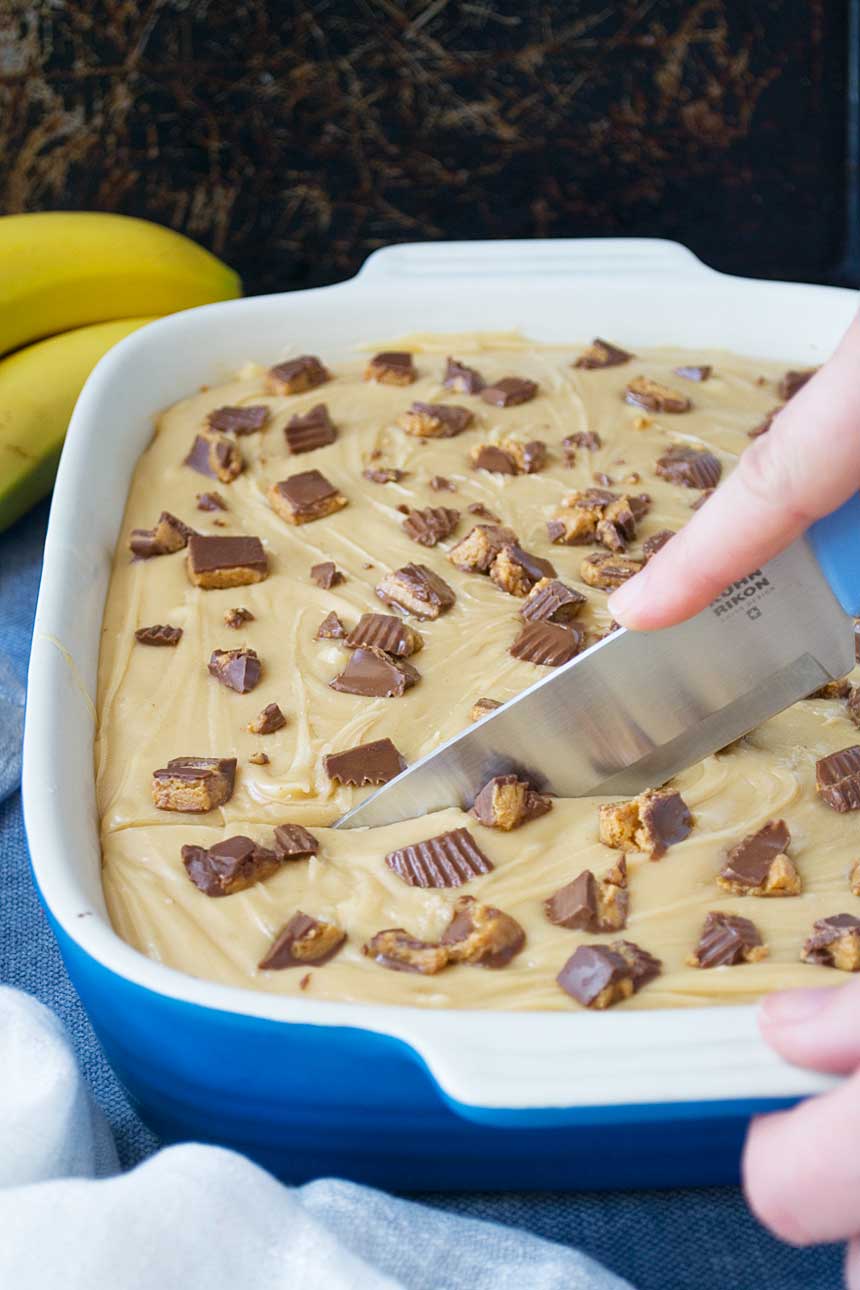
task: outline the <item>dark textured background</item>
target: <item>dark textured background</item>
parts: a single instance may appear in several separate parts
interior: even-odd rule
[[[845,276],[848,0],[578,0],[555,4],[534,0],[316,0],[66,0],[0,0],[0,209],[95,208],[146,216],[184,230],[238,267],[250,293],[315,284],[349,276],[379,244],[420,238],[632,234],[679,237],[717,268],[766,276],[831,280]]]

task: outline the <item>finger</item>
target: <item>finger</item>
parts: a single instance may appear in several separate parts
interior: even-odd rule
[[[748,1201],[759,1220],[780,1238],[798,1246],[846,1239],[860,1233],[860,1154],[854,1145],[860,1141],[860,1072],[831,1092],[811,1099],[789,1111],[763,1116],[753,1121],[746,1141],[743,1163],[744,1186]]]
[[[835,509],[860,486],[860,402],[857,373],[860,366],[860,322],[855,319],[833,357],[786,405],[766,434],[753,441],[742,455],[736,470],[693,517],[686,526],[650,560],[644,570],[617,590],[608,602],[611,615],[625,626],[646,630],[671,625],[701,610],[730,583],[766,562],[802,533],[811,522]]]
[[[850,1242],[846,1251],[845,1268],[845,1280],[846,1290],[860,1290],[860,1239],[856,1238]]]
[[[763,1001],[759,1016],[759,1023],[765,1041],[791,1063],[835,1074],[849,1073],[860,1066],[860,980],[843,986],[796,990],[774,994]]]

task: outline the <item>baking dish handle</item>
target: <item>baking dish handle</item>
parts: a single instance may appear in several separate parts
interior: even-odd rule
[[[372,253],[361,268],[358,278],[361,283],[449,278],[461,281],[475,278],[504,280],[514,278],[572,278],[618,276],[631,279],[673,280],[722,276],[704,264],[689,250],[678,242],[660,239],[607,238],[603,239],[552,239],[406,243],[383,248]]]
[[[854,494],[836,511],[815,522],[808,532],[808,538],[830,586],[846,613],[855,616],[860,615],[860,559],[857,552],[860,547],[860,494]]]

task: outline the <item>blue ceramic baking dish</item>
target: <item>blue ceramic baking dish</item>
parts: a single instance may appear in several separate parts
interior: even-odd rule
[[[718,346],[807,366],[823,359],[856,311],[856,294],[830,288],[739,280],[714,273],[673,242],[600,240],[402,246],[375,253],[356,279],[337,287],[212,305],[159,321],[126,339],[97,366],[76,407],[55,490],[31,658],[24,761],[24,806],[34,877],[71,976],[110,1062],[143,1118],[165,1140],[198,1139],[236,1148],[291,1182],[331,1173],[394,1189],[618,1188],[724,1182],[734,1179],[749,1115],[828,1087],[829,1078],[787,1066],[763,1045],[750,1007],[609,1013],[508,1013],[336,1004],[229,988],[178,973],[133,951],[110,928],[101,889],[92,751],[101,617],[127,490],[156,413],[195,386],[224,379],[246,358],[275,362],[293,341],[332,358],[360,343],[399,332],[517,329],[538,340],[570,342],[620,330],[628,343]]]

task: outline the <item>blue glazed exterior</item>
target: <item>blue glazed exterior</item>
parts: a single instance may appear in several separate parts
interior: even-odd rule
[[[733,1102],[511,1111],[467,1107],[447,1101],[414,1051],[399,1040],[357,1029],[289,1024],[205,1008],[157,994],[113,973],[83,951],[52,918],[64,961],[112,1066],[145,1122],[165,1141],[199,1140],[240,1151],[290,1183],[334,1175],[396,1190],[619,1189],[725,1183],[737,1180],[740,1149],[749,1115],[787,1102]]]

